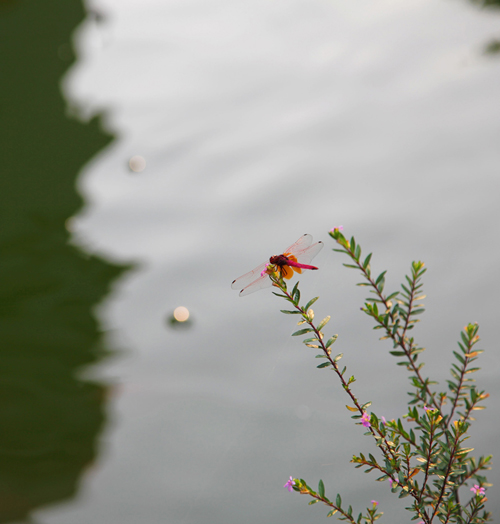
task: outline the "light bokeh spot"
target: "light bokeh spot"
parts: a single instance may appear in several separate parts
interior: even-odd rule
[[[179,322],[184,322],[188,320],[190,314],[188,309],[187,308],[183,306],[179,306],[174,310],[173,315],[175,319]]]
[[[145,158],[139,155],[135,155],[129,159],[129,166],[132,171],[137,172],[142,172],[146,167],[146,163]]]

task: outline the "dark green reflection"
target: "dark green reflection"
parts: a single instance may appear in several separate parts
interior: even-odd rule
[[[470,0],[473,4],[482,8],[486,9],[493,14],[498,15],[500,6],[500,0]],[[497,55],[500,51],[500,39],[494,38],[487,42],[484,46],[483,50],[486,55]]]
[[[473,3],[478,5],[482,7],[490,7],[499,8],[500,6],[500,0],[472,0]]]
[[[0,187],[0,522],[25,519],[33,508],[70,497],[75,493],[81,473],[96,459],[97,440],[105,419],[106,386],[77,378],[77,373],[86,365],[98,362],[106,353],[91,308],[105,296],[112,282],[124,269],[95,257],[86,256],[67,244],[69,236],[64,222],[81,208],[82,199],[75,191],[75,179],[82,166],[113,139],[101,130],[97,117],[88,124],[65,118],[65,104],[59,90],[60,79],[74,59],[70,39],[72,31],[85,18],[81,0],[0,0]]]

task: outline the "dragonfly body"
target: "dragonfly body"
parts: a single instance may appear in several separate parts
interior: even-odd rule
[[[290,258],[284,254],[280,255],[272,256],[269,261],[271,265],[276,265],[280,267],[286,266],[286,265],[302,269],[317,270],[318,268],[314,266],[299,263]]]
[[[275,266],[280,273],[282,278],[289,279],[293,276],[294,272],[302,273],[302,269],[308,269],[315,270],[319,268],[308,264],[319,252],[323,247],[323,242],[318,242],[312,245],[312,235],[306,234],[289,247],[280,255],[276,255],[269,258],[269,262],[265,262],[256,267],[255,269],[233,281],[231,287],[234,289],[240,289],[240,297],[273,285],[266,270],[269,265]]]

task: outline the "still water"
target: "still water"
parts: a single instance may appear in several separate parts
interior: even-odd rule
[[[203,0],[96,0],[83,5],[73,0],[12,2],[2,5],[2,31],[13,44],[0,58],[13,81],[1,85],[17,111],[4,110],[1,134],[7,176],[1,175],[2,229],[2,417],[0,473],[3,487],[0,521],[53,524],[270,523],[322,522],[328,511],[281,487],[291,474],[315,484],[322,477],[328,494],[339,493],[360,512],[376,498],[387,522],[409,522],[404,503],[348,463],[353,453],[374,451],[372,445],[350,418],[339,386],[297,339],[288,337],[296,326],[269,289],[240,299],[229,283],[308,232],[327,245],[314,261],[321,269],[300,279],[304,297],[322,296],[315,306],[317,316],[332,315],[330,332],[339,334],[338,351],[356,379],[356,395],[388,419],[405,413],[408,380],[359,309],[365,295],[354,272],[345,269],[326,231],[341,223],[372,256],[374,271],[388,269],[388,289],[396,288],[414,259],[426,261],[427,312],[415,334],[425,351],[426,370],[445,390],[451,353],[464,324],[479,321],[483,340],[478,385],[492,396],[479,416],[469,444],[480,454],[496,454],[499,434],[497,328],[497,277],[500,176],[500,59],[482,51],[500,35],[500,13],[463,2],[372,0],[255,1]],[[169,319],[177,306],[186,306],[191,314],[189,327],[177,330]],[[498,468],[490,473],[489,509],[498,515]],[[136,155],[146,160],[140,164],[128,162]]]

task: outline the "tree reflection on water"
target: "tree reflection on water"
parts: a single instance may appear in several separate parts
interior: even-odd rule
[[[105,420],[106,385],[79,378],[77,373],[85,366],[99,362],[107,353],[101,340],[101,333],[90,309],[107,294],[111,283],[124,269],[93,256],[85,255],[68,244],[69,234],[65,227],[66,220],[80,209],[82,200],[75,190],[75,180],[82,166],[113,139],[101,130],[99,117],[86,124],[66,118],[64,101],[59,90],[60,79],[74,60],[70,39],[72,31],[85,18],[81,0],[0,1],[0,32],[3,44],[0,56],[1,83],[0,140],[2,146],[0,188],[0,522],[25,519],[34,508],[68,498],[75,494],[81,474],[96,458],[98,437]]]
[[[470,0],[473,4],[481,8],[485,8],[490,10],[494,14],[500,14],[498,10],[500,7],[500,0]],[[494,38],[487,42],[484,47],[484,53],[488,55],[492,55],[500,53],[500,39]]]

